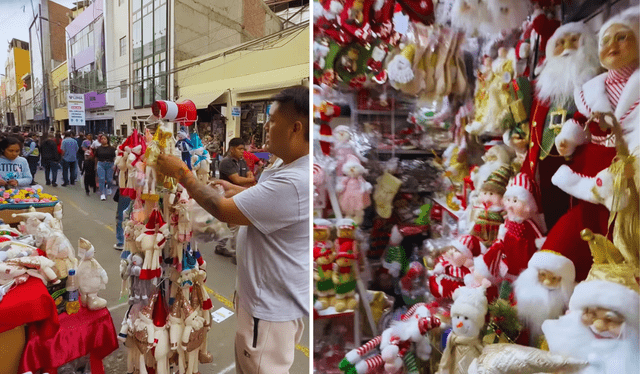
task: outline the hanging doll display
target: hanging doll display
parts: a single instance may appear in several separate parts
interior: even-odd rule
[[[340,208],[345,217],[353,219],[356,224],[361,224],[364,216],[364,209],[371,205],[371,184],[365,181],[363,175],[365,171],[358,158],[352,155],[348,155],[346,162],[341,166],[344,176],[340,178],[336,190],[338,197]]]
[[[191,153],[195,147],[192,143],[186,130],[182,129],[177,133],[178,140],[176,143],[176,147],[180,152],[183,162],[188,166],[191,171],[192,168],[191,157]]]

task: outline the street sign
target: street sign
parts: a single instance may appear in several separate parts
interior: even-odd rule
[[[69,126],[85,126],[85,115],[84,98],[84,94],[74,94],[70,93],[68,96],[68,106]]]
[[[236,117],[240,116],[241,112],[241,111],[240,107],[236,106],[235,106],[233,107],[232,108],[232,116]]]

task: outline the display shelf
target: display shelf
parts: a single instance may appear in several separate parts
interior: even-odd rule
[[[408,110],[374,110],[367,109],[363,110],[355,109],[354,112],[359,115],[386,115],[390,116],[395,115],[400,116],[405,115],[405,116],[410,114],[410,111]]]
[[[355,297],[358,303],[356,309],[337,313],[335,309],[332,305],[326,309],[322,310],[318,310],[314,308],[314,320],[328,319],[346,317],[353,317],[354,335],[354,348],[358,346],[361,342],[360,319],[360,295],[356,292]]]
[[[391,149],[382,149],[378,148],[377,151],[379,153],[393,153],[397,154],[418,155],[433,155],[433,154],[430,150],[410,149],[403,149],[399,148]]]

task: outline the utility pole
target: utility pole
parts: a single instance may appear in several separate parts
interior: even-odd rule
[[[41,7],[39,17],[47,22],[40,22],[41,38],[41,52],[43,60],[43,91],[45,96],[44,99],[44,112],[47,130],[52,127],[53,122],[51,100],[52,95],[49,89],[49,81],[51,74],[51,41],[50,30],[48,0],[41,0]]]

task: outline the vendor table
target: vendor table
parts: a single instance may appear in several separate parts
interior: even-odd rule
[[[0,374],[8,373],[15,374],[18,368],[25,341],[24,325],[29,323],[33,332],[46,339],[54,336],[59,329],[59,321],[55,303],[40,279],[31,277],[24,283],[9,291],[0,302],[0,349],[3,353],[0,357]]]
[[[60,328],[52,339],[44,339],[30,326],[27,337],[27,342],[20,365],[19,373],[34,372],[41,369],[51,374],[56,374],[56,368],[77,358],[90,354],[91,372],[95,374],[105,374],[102,359],[118,348],[118,343],[115,329],[109,311],[105,308],[94,311],[89,310],[82,307],[78,313],[70,316],[66,312],[59,315]]]

